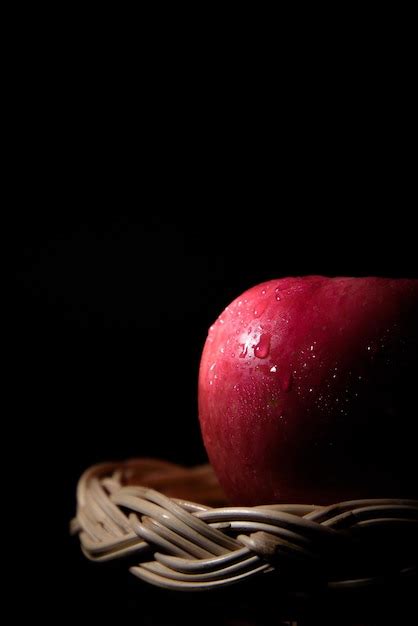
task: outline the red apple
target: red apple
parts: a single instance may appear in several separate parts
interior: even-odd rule
[[[309,502],[323,503],[361,497],[417,497],[417,450],[415,428],[417,417],[418,279],[332,278],[309,276],[268,281],[248,290],[228,306],[210,329],[201,360],[199,379],[199,415],[205,447],[222,486],[232,503]]]

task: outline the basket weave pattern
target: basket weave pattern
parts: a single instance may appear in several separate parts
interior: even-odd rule
[[[310,581],[321,581],[329,590],[350,589],[377,584],[390,577],[416,575],[416,557],[409,548],[417,545],[418,521],[418,500],[357,500],[324,507],[307,504],[283,504],[249,507],[209,506],[222,503],[223,497],[210,466],[186,469],[172,464],[150,459],[139,459],[125,463],[112,463],[93,466],[82,475],[77,488],[77,515],[71,523],[71,533],[79,535],[82,550],[86,557],[97,562],[126,557],[137,562],[129,568],[133,574],[152,584],[169,589],[198,591],[234,584],[250,577],[273,572],[302,586]],[[379,562],[371,561],[366,546],[371,544],[379,546],[372,555],[379,554]],[[193,497],[206,504],[193,502]]]

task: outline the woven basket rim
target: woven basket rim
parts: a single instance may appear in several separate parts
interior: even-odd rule
[[[82,552],[91,561],[102,562],[117,559],[135,558],[137,563],[129,568],[130,572],[142,580],[163,588],[181,591],[202,591],[240,583],[248,578],[276,572],[285,583],[287,575],[303,586],[310,577],[330,591],[352,590],[376,586],[388,580],[416,577],[417,563],[406,553],[397,553],[398,538],[416,540],[418,531],[418,499],[366,499],[335,503],[331,505],[295,504],[274,504],[249,507],[210,506],[201,502],[221,502],[223,498],[212,469],[208,465],[186,468],[158,459],[134,459],[127,462],[102,463],[88,468],[80,478],[77,488],[77,513],[70,525],[71,533],[79,536]],[[385,538],[381,563],[371,563],[367,548],[371,541],[378,541],[381,536]],[[202,497],[200,502],[170,495],[179,488]]]

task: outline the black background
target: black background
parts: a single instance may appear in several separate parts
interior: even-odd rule
[[[265,279],[304,274],[406,276],[417,277],[416,172],[410,154],[417,144],[413,84],[405,59],[409,56],[407,39],[398,50],[402,58],[396,63],[391,45],[354,58],[353,40],[335,57],[339,33],[332,34],[335,41],[300,52],[297,40],[277,54],[265,40],[257,58],[250,42],[215,59],[212,39],[197,59],[194,44],[177,41],[168,51],[162,47],[159,30],[150,46],[138,31],[119,45],[114,32],[77,18],[79,28],[65,34],[61,24],[44,36],[27,17],[34,41],[27,36],[21,18],[17,37],[12,52],[20,67],[11,73],[9,128],[13,136],[6,160],[13,173],[7,207],[14,218],[13,255],[8,257],[17,288],[10,301],[12,323],[4,329],[11,340],[11,400],[2,450],[17,486],[12,508],[12,529],[23,523],[19,543],[23,548],[14,577],[24,608],[55,624],[68,616],[80,622],[90,616],[101,622],[114,615],[141,624],[272,623],[262,612],[276,597],[275,589],[259,596],[238,589],[208,596],[178,596],[142,585],[120,564],[93,565],[81,556],[77,540],[69,538],[68,523],[75,512],[75,485],[84,468],[99,461],[151,455],[190,465],[206,460],[197,420],[197,371],[208,327],[230,301],[247,288]],[[341,612],[329,611],[330,624],[342,624]],[[9,243],[9,229],[4,228],[5,244]],[[322,606],[320,624],[327,619]]]
[[[253,284],[267,279],[301,274],[417,276],[415,237],[410,215],[378,195],[371,214],[364,205],[357,210],[343,188],[322,208],[318,194],[306,195],[302,206],[278,196],[273,200],[237,193],[232,211],[225,206],[221,188],[211,201],[188,200],[189,215],[176,209],[165,213],[137,194],[138,210],[127,212],[118,211],[89,217],[87,212],[59,210],[55,216],[38,214],[22,221],[17,230],[19,253],[13,331],[17,386],[15,398],[18,451],[13,460],[31,507],[30,531],[38,536],[31,557],[32,564],[43,564],[36,579],[34,604],[46,613],[50,595],[67,614],[107,616],[132,611],[138,624],[194,623],[193,612],[204,608],[204,623],[242,623],[263,618],[256,602],[235,591],[213,595],[207,607],[200,596],[178,596],[147,587],[133,578],[122,564],[91,565],[81,556],[77,541],[68,537],[68,524],[75,510],[75,485],[80,474],[87,466],[100,461],[153,455],[189,465],[206,460],[197,420],[197,376],[199,359],[209,325],[232,299]],[[177,206],[181,199],[174,193],[166,202]],[[384,213],[378,208],[383,199],[387,208]]]

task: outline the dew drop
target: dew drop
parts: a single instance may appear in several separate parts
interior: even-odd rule
[[[280,293],[283,289],[279,288],[281,287],[276,287],[275,292],[275,296],[277,301],[280,301],[281,299]]]
[[[257,318],[261,316],[264,312],[267,306],[267,301],[260,301],[255,308],[253,312],[255,318],[256,317]]]
[[[268,356],[270,349],[270,340],[271,338],[269,334],[265,333],[260,335],[259,343],[254,347],[254,355],[262,360]]]
[[[245,358],[247,354],[248,349],[247,348],[246,344],[241,344],[239,345],[243,348],[242,349],[239,355],[239,358]]]
[[[274,373],[277,372],[277,366],[275,365],[270,368],[270,372]]]
[[[283,377],[282,382],[282,387],[284,392],[289,392],[292,386],[293,379],[291,371]]]

